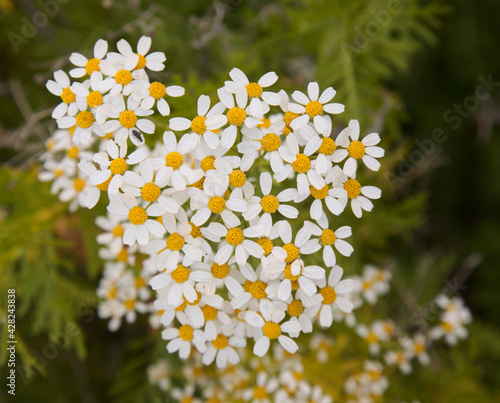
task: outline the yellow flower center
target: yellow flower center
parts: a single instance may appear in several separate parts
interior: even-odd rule
[[[372,344],[378,342],[378,338],[373,332],[369,332],[365,339],[365,340],[368,344]]]
[[[267,392],[265,387],[261,386],[255,386],[253,390],[253,394],[255,399],[263,399],[267,397]]]
[[[175,170],[179,169],[180,167],[184,162],[183,156],[180,153],[176,152],[171,152],[169,153],[168,153],[165,159],[165,164],[167,167],[171,167]]]
[[[300,116],[300,114],[288,111],[284,114],[283,121],[285,122],[286,126],[290,127],[291,122],[296,118]]]
[[[204,180],[205,182],[205,177],[202,177],[201,179],[194,183],[188,186],[192,187],[199,188],[197,189],[203,190]]]
[[[359,196],[361,192],[361,186],[359,182],[354,179],[350,179],[344,183],[344,190],[346,190],[347,194],[347,196],[351,199],[353,199]]]
[[[177,233],[174,233],[169,236],[168,236],[166,241],[167,243],[167,248],[171,250],[181,250],[185,243],[184,239],[181,235]]]
[[[126,248],[122,248],[120,252],[118,254],[116,258],[118,262],[126,263],[128,259],[129,254]]]
[[[277,210],[279,206],[279,202],[276,196],[272,195],[266,195],[268,196],[264,196],[261,200],[260,203],[264,212],[269,213],[275,213]]]
[[[417,342],[414,344],[414,348],[416,355],[421,354],[426,351],[425,346],[425,345],[421,343]]]
[[[322,139],[322,143],[318,150],[319,154],[329,155],[333,154],[336,148],[335,141],[330,138],[326,137]]]
[[[82,111],[77,115],[76,120],[76,125],[81,128],[88,128],[92,125],[94,121],[94,117],[91,112],[87,111]]]
[[[102,191],[107,191],[112,178],[113,178],[113,175],[110,175],[108,179],[102,183],[101,184],[97,184],[96,187]]]
[[[321,189],[316,189],[315,187],[311,186],[310,187],[311,195],[316,199],[325,199],[328,194],[328,185],[326,185]]]
[[[270,339],[276,339],[280,336],[282,332],[280,327],[279,324],[273,323],[275,322],[266,322],[266,323],[263,328],[263,331],[264,335]]]
[[[287,279],[291,281],[297,281],[299,278],[301,274],[301,269],[298,275],[293,275],[291,271],[291,264],[287,264],[284,270],[284,275],[285,279]]]
[[[230,228],[226,236],[226,240],[230,245],[235,246],[239,245],[243,242],[244,238],[243,231],[239,228]]]
[[[213,347],[219,350],[223,349],[227,347],[229,343],[228,344],[228,339],[226,336],[219,334],[216,338],[216,339],[212,341],[212,345],[215,346]]]
[[[211,212],[218,214],[222,213],[225,207],[225,199],[219,196],[214,196],[209,199],[208,206]]]
[[[205,125],[206,117],[202,116],[196,116],[192,121],[191,125],[191,129],[196,133],[200,135],[202,135],[206,132],[207,128],[206,123]]]
[[[303,311],[303,306],[301,301],[299,300],[293,300],[288,306],[287,311],[290,316],[292,316],[297,317],[301,315]]]
[[[364,156],[365,152],[365,147],[362,142],[358,141],[352,141],[348,147],[347,149],[349,156],[355,159],[360,159]]]
[[[146,62],[147,64],[146,58],[145,56],[138,54],[137,54],[139,57],[138,62],[134,69],[142,69],[146,67]]]
[[[71,90],[69,87],[67,87],[63,89],[63,90],[60,97],[64,103],[69,104],[75,101],[75,95]]]
[[[237,126],[241,126],[244,122],[247,116],[245,110],[239,107],[233,107],[227,112],[227,116],[229,124]]]
[[[128,166],[125,159],[123,158],[117,158],[113,160],[112,160],[110,164],[110,169],[113,175],[119,174],[120,175],[124,173],[127,170]]]
[[[130,128],[134,127],[136,123],[138,118],[137,117],[133,111],[125,110],[120,113],[119,117],[119,121],[122,126],[130,129]]]
[[[132,299],[129,299],[125,301],[124,304],[127,310],[131,310],[134,309],[136,300]]]
[[[183,283],[189,279],[190,271],[189,269],[182,265],[178,265],[177,267],[171,274],[172,279],[177,283]]]
[[[293,244],[291,243],[283,245],[283,249],[287,252],[287,256],[285,260],[286,263],[291,263],[296,259],[298,258],[300,254],[300,250]]]
[[[300,173],[304,173],[308,171],[310,169],[311,163],[310,158],[303,154],[297,154],[296,159],[292,164],[293,169],[297,172]]]
[[[128,216],[131,223],[135,225],[140,225],[144,223],[147,220],[148,216],[144,208],[143,208],[139,206],[134,206],[129,212]]]
[[[100,60],[96,58],[91,58],[93,59],[90,59],[86,62],[85,67],[86,72],[89,76],[95,71],[100,71],[100,65],[99,67]]]
[[[144,288],[142,287],[146,286],[146,282],[144,278],[140,277],[136,277],[138,278],[135,278],[135,288],[137,289]]]
[[[237,187],[241,187],[245,184],[246,180],[246,174],[240,170],[234,170],[229,176],[229,181],[232,186]]]
[[[441,325],[443,329],[446,333],[450,333],[453,329],[453,326],[448,322],[443,321],[441,324]]]
[[[73,185],[74,189],[78,192],[82,191],[85,186],[85,181],[82,179],[78,178],[74,180]]]
[[[215,169],[214,163],[215,159],[215,157],[213,156],[208,156],[204,158],[201,163],[201,167],[203,170],[203,171],[207,172],[208,170]]]
[[[230,271],[230,266],[226,263],[220,265],[214,262],[211,267],[211,273],[215,278],[220,279],[226,278]]]
[[[194,238],[196,238],[200,236],[201,235],[201,231],[200,227],[190,222],[187,222],[190,224],[191,228],[191,230],[190,235]]]
[[[267,285],[266,283],[259,280],[251,283],[249,287],[249,291],[252,296],[256,299],[262,299],[266,297],[267,295],[266,291]]]
[[[246,85],[246,89],[249,97],[252,98],[257,98],[261,96],[263,92],[263,88],[257,83],[250,83]]]
[[[108,292],[107,297],[108,299],[112,299],[116,298],[117,292],[116,288],[112,287]]]
[[[187,305],[187,301],[184,299],[182,303],[177,307],[176,306],[175,311],[179,312],[180,311],[184,311]]]
[[[103,97],[101,93],[97,91],[91,91],[87,97],[87,101],[88,105],[92,108],[95,108],[103,104]]]
[[[123,236],[124,232],[124,230],[122,226],[120,225],[118,225],[114,227],[112,231],[112,235],[115,237],[119,237]]]
[[[322,115],[323,113],[323,107],[321,103],[317,101],[311,101],[306,105],[306,109],[305,113],[311,117],[309,118],[313,118],[318,115]]]
[[[278,150],[278,149],[281,144],[279,137],[276,134],[272,133],[268,133],[261,139],[262,147],[266,152],[270,152]]]
[[[207,321],[216,319],[218,312],[218,310],[208,305],[206,305],[201,308],[204,316],[204,319]]]
[[[194,330],[191,326],[187,325],[182,325],[179,329],[179,336],[182,340],[187,341],[191,341],[193,338],[193,334]]]
[[[331,287],[329,286],[323,287],[325,288],[320,289],[319,293],[323,296],[323,300],[322,303],[326,305],[332,304],[336,299],[336,294],[335,290]]]
[[[262,128],[268,128],[271,124],[271,120],[265,117],[263,119],[262,117],[261,123],[258,124],[257,127]]]
[[[153,202],[157,200],[160,195],[161,191],[161,190],[156,184],[152,183],[146,183],[141,189],[141,196],[145,201],[149,202]]]
[[[335,232],[330,229],[324,229],[320,238],[321,242],[325,245],[333,245],[336,239]]]
[[[149,87],[149,91],[151,96],[157,100],[161,99],[162,98],[166,95],[166,89],[165,85],[159,82],[155,81],[156,82],[151,83]]]
[[[186,302],[187,304],[192,306],[196,305],[200,302],[201,298],[201,294],[200,293],[196,291],[197,295],[197,297],[195,301],[191,302],[190,302],[186,300]]]
[[[267,237],[260,237],[256,242],[263,248],[264,252],[264,256],[268,256],[271,252],[274,246],[272,240]]]
[[[71,147],[66,151],[67,158],[68,157],[72,159],[76,159],[78,157],[79,153],[79,148],[75,146]]]
[[[133,78],[131,72],[128,70],[126,70],[122,69],[117,72],[114,78],[115,78],[115,80],[118,84],[125,85],[129,84],[132,80]]]

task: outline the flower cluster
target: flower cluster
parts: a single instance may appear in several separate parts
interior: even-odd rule
[[[299,348],[293,338],[312,331],[314,323],[330,328],[335,313],[349,314],[355,305],[346,296],[354,290],[354,279],[343,279],[344,270],[337,264],[337,255],[350,256],[354,249],[345,239],[352,235],[350,226],[335,227],[335,217],[343,213],[349,203],[356,218],[374,207],[370,199],[380,198],[381,190],[373,186],[364,186],[355,178],[360,165],[377,172],[383,152],[376,132],[360,138],[359,121],[353,120],[337,136],[335,116],[345,110],[343,104],[332,102],[336,92],[331,86],[322,91],[316,82],[309,83],[306,94],[295,90],[290,99],[286,92],[269,90],[279,78],[271,71],[252,83],[242,71],[234,67],[214,102],[205,94],[198,98],[196,116],[170,118],[162,137],[154,137],[156,116],[170,116],[170,107],[166,98],[183,96],[184,88],[150,81],[146,70],[163,71],[165,56],[162,52],[149,53],[151,38],[141,37],[135,52],[125,40],[118,41],[118,52],[108,52],[107,41],[97,41],[92,59],[76,53],[69,59],[76,67],[69,72],[75,83],[62,71],[57,71],[46,87],[62,101],[52,112],[59,128],[48,142],[41,179],[53,181],[52,189],[64,201],[70,201],[72,209],[95,206],[104,192],[109,200],[107,217],[100,217],[102,257],[109,260],[98,293],[106,300],[100,315],[112,318],[109,328],[116,329],[123,316],[130,322],[136,312],[155,311],[168,349],[186,359],[193,347],[203,354],[203,363],[222,367],[240,360],[236,351],[253,338],[255,355],[264,356],[274,339],[291,354]],[[156,296],[152,306],[137,292],[148,278]],[[142,275],[131,275],[136,254],[142,254]]]

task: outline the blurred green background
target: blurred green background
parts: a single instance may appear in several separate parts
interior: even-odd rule
[[[433,364],[428,368],[418,368],[411,377],[392,376],[387,402],[417,399],[423,402],[500,402],[500,318],[498,314],[500,274],[500,209],[500,132],[500,60],[498,49],[500,4],[494,0],[387,1],[379,0],[278,0],[175,1],[107,0],[0,0],[0,191],[0,298],[3,316],[8,288],[16,288],[17,310],[18,365],[37,364],[26,386],[18,374],[17,401],[63,402],[154,401],[162,398],[148,383],[144,369],[163,349],[157,332],[149,331],[145,317],[132,326],[126,325],[116,334],[107,333],[105,322],[95,318],[95,289],[101,267],[96,255],[94,217],[106,207],[71,215],[49,191],[49,184],[38,183],[36,159],[54,125],[49,116],[57,101],[44,87],[55,69],[69,69],[68,57],[73,51],[89,55],[97,38],[107,39],[111,49],[122,36],[134,45],[142,34],[153,36],[153,49],[167,53],[166,71],[152,74],[152,78],[185,86],[187,95],[174,103],[171,116],[193,113],[195,100],[202,92],[213,96],[235,66],[256,78],[273,69],[280,77],[280,88],[305,90],[308,81],[318,81],[322,88],[332,85],[338,92],[335,99],[346,104],[346,112],[338,117],[343,126],[352,118],[360,119],[362,134],[379,131],[386,153],[380,173],[367,176],[367,180],[383,189],[383,198],[361,222],[353,222],[355,255],[349,271],[357,271],[362,263],[374,263],[395,269],[394,290],[380,305],[381,314],[394,318],[402,327],[412,328],[411,317],[451,283],[475,315],[469,338],[455,347],[433,352]],[[74,324],[72,335],[47,363],[40,365],[40,355],[49,338],[68,332],[68,323]],[[0,381],[0,402],[7,396]],[[6,354],[2,346],[2,380]]]

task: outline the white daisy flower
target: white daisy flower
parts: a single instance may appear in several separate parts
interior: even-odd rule
[[[263,172],[260,176],[260,186],[263,196],[262,198],[254,196],[249,200],[246,211],[242,214],[245,220],[249,221],[258,216],[261,211],[264,211],[263,215],[271,215],[278,212],[285,217],[291,219],[297,218],[299,213],[295,207],[285,204],[282,202],[292,201],[295,195],[294,189],[286,189],[282,191],[276,196],[271,194],[273,180],[271,174],[268,172]]]
[[[325,133],[327,129],[327,124],[322,116],[324,111],[330,114],[338,114],[344,112],[345,106],[339,103],[329,103],[333,98],[337,92],[331,87],[327,87],[320,96],[319,84],[315,82],[308,83],[308,95],[296,90],[292,95],[292,98],[299,104],[290,103],[288,107],[291,112],[302,114],[301,116],[294,119],[293,120],[290,125],[294,130],[299,129],[306,125],[311,119],[316,130],[320,133]]]
[[[75,178],[61,178],[59,186],[61,190],[58,197],[63,202],[69,202],[68,210],[71,212],[75,212],[79,207],[86,207],[85,203],[87,194],[92,191],[93,187],[90,183],[87,178],[80,175]]]
[[[328,220],[325,214],[323,214],[317,225],[309,221],[304,221],[304,226],[308,226],[313,236],[318,237],[319,242],[323,247],[323,259],[326,266],[331,267],[335,266],[336,262],[336,258],[333,247],[344,256],[350,256],[354,250],[352,246],[344,240],[352,235],[351,227],[347,226],[343,226],[334,231],[329,228]]]
[[[343,274],[343,270],[340,266],[336,265],[330,271],[326,285],[320,289],[318,293],[315,297],[320,303],[311,308],[315,314],[319,311],[320,326],[325,327],[330,327],[333,321],[332,310],[335,304],[342,312],[350,313],[353,308],[353,303],[342,295],[350,293],[354,290],[354,281],[350,279],[340,281]]]
[[[245,238],[253,238],[261,236],[263,228],[257,225],[246,228],[242,230],[240,227],[227,228],[223,225],[219,223],[210,223],[209,227],[201,229],[203,236],[213,242],[221,243],[219,249],[215,255],[214,260],[219,265],[226,263],[234,255],[238,264],[243,265],[246,263],[249,256],[253,256],[259,258],[263,255],[264,251],[262,247],[257,243]],[[220,241],[223,236],[225,241]]]
[[[253,403],[270,403],[274,400],[273,398],[275,393],[279,387],[279,383],[277,379],[273,378],[268,379],[268,374],[262,371],[257,374],[257,378],[255,386],[248,388],[243,391],[242,396],[245,401],[250,401]]]
[[[221,138],[221,146],[228,150],[234,145],[238,129],[244,125],[250,128],[259,124],[260,120],[247,114],[245,110],[247,106],[247,94],[245,89],[241,88],[237,90],[235,95],[236,99],[236,103],[233,95],[222,88],[219,88],[217,92],[221,102],[228,110],[226,114],[229,125],[224,131]]]
[[[141,104],[141,108],[146,109],[152,109],[156,101],[157,110],[163,116],[168,116],[170,113],[170,107],[165,98],[166,94],[170,97],[180,97],[184,95],[185,91],[183,87],[176,85],[167,86],[157,81],[150,83],[148,81],[142,80],[143,86],[137,86],[131,96],[137,96],[142,99]]]
[[[423,334],[417,334],[412,337],[406,337],[401,340],[401,344],[405,349],[408,354],[412,357],[416,357],[422,366],[428,365],[430,362],[430,357],[427,351],[428,345],[426,338]]]
[[[52,112],[52,119],[59,119],[65,116],[74,116],[78,110],[75,93],[71,90],[71,83],[69,78],[65,72],[61,70],[54,71],[54,80],[47,80],[46,87],[52,94],[60,97],[62,101]]]
[[[244,140],[237,144],[238,152],[244,155],[242,159],[245,165],[251,166],[257,158],[261,155],[270,161],[271,168],[274,173],[280,173],[283,168],[283,160],[278,151],[281,145],[281,141],[280,136],[283,132],[285,125],[283,121],[279,121],[264,129],[258,127],[250,128],[242,127],[242,132],[244,136]]]
[[[192,228],[188,221],[177,221],[173,214],[168,213],[162,216],[162,222],[168,235],[166,239],[155,240],[151,240],[146,248],[146,252],[150,254],[158,254],[155,260],[155,266],[159,271],[164,269],[170,271],[176,268],[181,259],[181,251],[184,255],[182,261],[182,265],[189,266],[194,262],[198,262],[202,260],[203,252],[199,247],[199,241],[191,236]]]
[[[110,213],[115,215],[119,218],[127,218],[133,225],[126,228],[123,237],[123,243],[126,245],[134,245],[136,241],[140,245],[147,245],[150,238],[150,234],[156,237],[161,237],[165,232],[164,226],[157,221],[149,218],[149,216],[157,217],[165,213],[166,208],[158,204],[150,206],[146,209],[138,204],[136,198],[127,194],[120,194],[118,199],[110,202],[107,209]]]
[[[104,104],[101,110],[110,120],[106,121],[102,126],[102,130],[106,133],[115,132],[114,139],[119,144],[126,142],[129,137],[134,145],[138,146],[143,144],[144,140],[136,137],[133,132],[137,129],[144,133],[151,134],[155,132],[155,126],[153,122],[147,119],[141,119],[141,117],[148,116],[154,113],[152,110],[146,110],[140,107],[140,102],[136,98],[128,97],[127,102],[121,96],[112,98],[111,103]]]
[[[102,72],[93,72],[89,80],[87,80],[83,83],[74,82],[69,89],[76,95],[76,103],[80,111],[85,111],[90,108],[93,112],[96,122],[100,124],[104,123],[106,116],[102,111],[102,107],[104,104],[104,97],[102,93],[99,89],[99,84],[103,81]]]
[[[261,315],[256,312],[248,311],[245,316],[245,321],[251,325],[262,330],[263,333],[261,337],[257,339],[253,350],[254,354],[260,357],[264,356],[267,352],[270,346],[270,340],[278,339],[278,341],[283,348],[293,355],[298,349],[296,342],[282,333],[295,333],[300,330],[300,324],[296,321],[289,321],[279,324],[285,317],[285,312],[280,309],[276,309],[275,305],[271,302],[267,300],[262,300],[259,305]]]
[[[275,72],[269,72],[265,74],[256,82],[250,82],[246,75],[239,68],[233,68],[229,74],[233,81],[226,81],[225,84],[224,89],[231,93],[235,94],[241,88],[245,89],[248,97],[251,99],[248,110],[251,115],[255,117],[262,117],[269,109],[269,105],[278,105],[281,99],[279,95],[273,92],[264,91],[264,89],[274,84],[279,79]]]
[[[362,211],[364,210],[370,212],[373,208],[373,203],[368,199],[379,199],[381,196],[381,191],[379,188],[372,186],[363,186],[355,179],[349,179],[346,175],[342,174],[333,182],[334,188],[331,194],[337,198],[343,209],[344,209],[350,199],[351,203],[351,209],[356,217],[361,218],[362,216]]]
[[[95,222],[98,227],[105,232],[98,234],[96,240],[101,245],[107,245],[111,251],[117,254],[121,251],[123,246],[122,239],[126,226],[131,224],[125,223],[121,220],[111,214],[107,214],[106,216],[98,216]]]
[[[72,139],[73,143],[77,145],[89,145],[92,140],[92,133],[99,134],[101,137],[104,136],[100,125],[96,121],[94,116],[91,111],[81,111],[75,116],[64,116],[58,119],[57,122],[58,127],[62,129],[68,129],[77,126],[73,134]]]
[[[221,113],[226,109],[222,103],[217,104],[210,110],[210,98],[206,95],[201,95],[198,100],[197,111],[198,115],[192,120],[180,117],[170,119],[169,124],[170,129],[176,131],[182,131],[190,129],[194,132],[193,136],[197,145],[202,138],[208,147],[214,150],[217,148],[220,143],[219,137],[214,132],[214,130],[218,130],[227,123],[227,117]]]
[[[279,300],[286,301],[291,297],[292,289],[301,289],[306,295],[311,296],[316,293],[317,287],[314,281],[325,279],[325,270],[319,266],[315,265],[305,266],[302,260],[299,260],[299,272],[297,275],[293,275],[291,271],[291,264],[286,265],[283,274],[284,277],[279,284],[276,295]]]
[[[245,347],[246,343],[245,339],[237,337],[229,337],[221,332],[215,339],[209,342],[206,352],[203,355],[202,362],[206,365],[210,365],[215,360],[218,368],[225,368],[228,364],[235,365],[240,361],[239,356],[233,347],[238,347],[242,348]]]
[[[192,345],[194,345],[199,352],[204,353],[206,349],[204,333],[200,329],[196,329],[191,326],[185,315],[179,315],[179,321],[181,322],[181,326],[177,328],[170,327],[163,330],[161,335],[163,340],[169,340],[167,347],[167,352],[172,353],[179,351],[179,357],[183,359],[187,359],[191,352]]]
[[[124,68],[128,70],[141,69],[147,68],[152,71],[162,71],[164,68],[164,63],[166,59],[164,52],[155,52],[148,54],[152,42],[150,37],[146,36],[142,36],[139,40],[137,46],[137,53],[135,53],[129,43],[125,39],[121,39],[117,44],[118,50],[123,57],[124,58],[123,63]]]
[[[184,158],[192,150],[194,146],[188,137],[184,136],[178,142],[174,133],[170,131],[165,131],[163,137],[162,157],[153,159],[153,167],[159,169],[157,173],[157,180],[161,181],[173,187],[178,191],[184,190],[186,186],[194,183],[201,179],[203,172],[200,170],[195,170],[189,167]]]
[[[187,267],[181,264],[178,264],[171,269],[156,275],[150,280],[150,285],[153,290],[163,290],[167,295],[167,303],[172,306],[177,306],[182,303],[184,297],[187,302],[192,302],[196,301],[198,295],[194,287],[195,283],[191,278],[192,271]]]
[[[379,171],[381,164],[376,159],[384,156],[384,150],[380,147],[376,146],[380,141],[380,136],[376,133],[370,133],[359,142],[360,128],[358,120],[350,120],[348,128],[344,129],[338,136],[336,140],[337,144],[345,148],[336,150],[333,154],[333,160],[336,164],[348,157],[344,165],[343,170],[348,177],[355,178],[359,159],[361,159],[367,168],[373,171]]]
[[[317,189],[323,189],[326,183],[324,178],[313,168],[311,158],[310,158],[314,151],[312,150],[306,149],[302,152],[300,152],[299,146],[294,135],[291,134],[287,136],[285,146],[280,147],[279,152],[284,161],[289,163],[285,164],[282,171],[274,174],[274,179],[278,182],[282,182],[293,174],[296,175],[297,185],[297,190],[299,194],[308,195],[310,194],[310,185]]]
[[[100,71],[100,62],[106,55],[108,48],[108,42],[102,39],[100,39],[95,43],[93,53],[94,57],[90,59],[78,53],[72,53],[69,59],[71,63],[77,67],[69,71],[71,77],[78,78],[82,77],[86,75],[91,76],[93,72]]]
[[[108,194],[117,194],[123,183],[123,176],[129,168],[129,165],[134,165],[139,164],[147,156],[145,148],[140,148],[132,152],[127,158],[127,144],[118,145],[112,140],[108,140],[106,143],[106,152],[100,152],[94,155],[94,162],[98,163],[101,169],[95,173],[90,177],[90,180],[93,185],[100,185],[112,178],[108,184]]]

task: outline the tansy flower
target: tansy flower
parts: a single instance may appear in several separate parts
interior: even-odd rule
[[[325,133],[328,127],[323,117],[323,112],[326,112],[330,114],[338,114],[343,112],[345,108],[343,104],[337,103],[329,103],[333,98],[337,92],[331,87],[326,88],[320,96],[318,83],[314,82],[308,83],[307,95],[299,91],[294,91],[292,98],[299,104],[290,103],[288,107],[291,112],[300,114],[302,115],[292,120],[290,125],[294,129],[299,129],[306,125],[311,120],[314,124],[315,129],[320,133]]]
[[[99,85],[103,80],[101,72],[93,72],[89,80],[87,80],[83,83],[74,82],[69,89],[76,95],[76,103],[80,111],[85,111],[89,109],[92,111],[97,123],[101,124],[104,123],[106,116],[102,111],[102,107],[105,103],[105,99],[102,93],[99,89]]]
[[[336,139],[336,144],[345,148],[334,151],[333,160],[336,164],[348,157],[343,168],[344,173],[349,177],[355,178],[359,158],[371,171],[379,171],[381,164],[374,158],[381,158],[384,154],[384,150],[380,147],[374,146],[380,142],[380,136],[376,133],[369,134],[359,142],[360,128],[358,120],[350,120],[348,128],[343,130]]]
[[[229,127],[224,130],[221,140],[221,144],[227,151],[231,148],[235,142],[238,128],[240,128],[244,125],[247,127],[253,127],[259,124],[260,120],[254,117],[248,115],[245,109],[247,105],[247,97],[246,90],[242,88],[237,89],[235,96],[236,98],[236,103],[233,95],[228,92],[223,88],[219,88],[217,92],[220,100],[224,106],[228,109],[226,114],[229,125]]]
[[[183,87],[176,85],[167,86],[157,81],[151,83],[146,80],[142,80],[140,85],[135,86],[131,96],[135,96],[141,98],[141,108],[146,109],[152,109],[156,101],[158,111],[163,116],[168,116],[170,113],[170,107],[165,98],[166,94],[170,97],[180,97],[184,95],[185,91]]]
[[[342,312],[349,313],[353,310],[353,303],[341,295],[351,293],[354,289],[354,281],[350,279],[340,281],[343,274],[343,269],[337,265],[331,269],[325,286],[320,285],[320,288],[315,298],[319,303],[310,309],[316,313],[319,312],[320,325],[324,327],[330,327],[333,321],[332,309],[335,304]]]
[[[214,340],[208,342],[208,346],[206,351],[203,355],[202,362],[206,365],[210,365],[215,360],[218,368],[225,368],[228,362],[232,365],[236,365],[239,361],[239,357],[234,348],[234,347],[244,348],[247,342],[242,338],[236,337],[228,337],[230,334],[219,333]]]
[[[119,218],[127,218],[132,225],[127,227],[123,236],[123,243],[126,245],[134,245],[136,241],[140,245],[147,245],[150,238],[150,234],[156,237],[161,237],[165,232],[165,228],[156,220],[150,219],[149,216],[160,216],[165,212],[165,208],[158,204],[151,206],[146,209],[138,204],[136,199],[132,196],[127,194],[121,194],[119,198],[113,201],[108,205],[107,210]]]
[[[267,300],[262,300],[259,306],[260,310],[260,314],[252,311],[248,311],[245,316],[245,321],[251,325],[262,330],[262,336],[256,340],[253,351],[255,355],[261,357],[266,354],[270,346],[270,340],[278,339],[278,341],[283,348],[290,353],[294,354],[298,349],[297,344],[289,337],[282,333],[294,333],[300,330],[300,326],[297,321],[289,321],[279,324],[285,317],[285,312],[276,308],[273,303]]]
[[[147,119],[141,119],[141,117],[152,115],[152,110],[141,109],[139,100],[132,97],[128,97],[126,104],[123,97],[114,97],[112,103],[108,103],[103,106],[101,110],[110,120],[106,121],[102,126],[102,130],[106,133],[115,132],[114,139],[119,144],[126,142],[129,137],[134,145],[138,146],[143,144],[143,140],[136,137],[132,132],[137,129],[144,133],[151,134],[155,131],[155,126],[153,122]]]
[[[204,334],[200,329],[196,329],[191,326],[185,315],[179,315],[178,319],[182,325],[178,328],[170,327],[163,330],[161,335],[163,340],[169,340],[167,347],[168,352],[171,353],[179,351],[179,357],[186,360],[191,352],[191,346],[194,345],[199,352],[204,353],[206,349]]]
[[[91,60],[84,56],[78,53],[72,53],[69,59],[71,63],[77,67],[69,71],[71,76],[71,77],[78,78],[82,77],[86,75],[91,76],[93,72],[100,71],[100,62],[106,55],[108,48],[108,42],[102,39],[100,39],[95,43],[93,52],[94,56]]]
[[[362,214],[362,210],[371,211],[373,208],[373,203],[368,199],[379,199],[381,196],[381,191],[379,188],[372,186],[363,186],[355,179],[350,179],[345,175],[343,174],[338,176],[336,180],[333,182],[334,188],[332,193],[338,200],[344,209],[350,199],[351,205],[351,209],[356,217],[361,218]]]
[[[117,194],[123,183],[123,176],[129,168],[129,165],[135,165],[143,161],[146,156],[146,151],[142,148],[137,149],[127,157],[127,144],[125,143],[119,147],[113,140],[108,140],[106,143],[106,152],[100,152],[94,155],[94,161],[100,165],[101,169],[95,173],[90,178],[90,180],[93,185],[101,185],[110,179],[107,190],[109,194]]]
[[[52,94],[60,97],[62,101],[52,112],[52,119],[59,119],[66,115],[73,116],[77,113],[78,109],[76,102],[76,97],[74,93],[71,89],[71,83],[66,73],[61,70],[57,70],[54,74],[54,80],[47,80],[46,87]]]
[[[203,172],[200,170],[194,170],[188,166],[184,159],[186,155],[192,150],[193,146],[188,137],[183,136],[178,142],[174,133],[170,131],[165,131],[163,137],[162,157],[153,159],[153,166],[158,169],[157,176],[157,180],[172,186],[179,191],[183,190],[189,185],[201,179]]]
[[[275,72],[269,72],[265,74],[256,82],[250,82],[246,75],[239,68],[233,68],[229,74],[233,81],[226,81],[225,84],[224,89],[231,93],[235,94],[239,89],[243,88],[246,90],[247,96],[251,99],[248,110],[251,115],[258,118],[264,115],[269,109],[269,105],[278,105],[281,99],[279,95],[273,92],[265,91],[263,89],[272,85],[277,81],[278,77]]]
[[[353,247],[343,239],[350,237],[352,233],[351,227],[347,226],[343,226],[334,231],[330,229],[327,217],[323,214],[317,225],[309,221],[304,221],[304,226],[307,226],[310,230],[312,235],[318,238],[319,242],[323,247],[323,258],[324,262],[327,267],[333,267],[336,263],[336,259],[333,247],[344,256],[350,256],[353,251]]]
[[[152,42],[150,37],[146,36],[142,36],[139,40],[137,46],[137,53],[135,53],[129,43],[125,39],[121,39],[117,44],[118,50],[123,57],[122,61],[124,69],[130,70],[147,68],[152,71],[162,71],[164,68],[164,63],[166,59],[164,52],[155,52],[148,54]]]
[[[176,131],[182,131],[190,129],[195,133],[190,136],[195,143],[195,145],[199,143],[201,138],[206,143],[208,147],[214,150],[217,148],[220,143],[219,137],[213,131],[219,129],[227,123],[227,117],[221,113],[226,109],[221,103],[216,104],[210,111],[210,98],[205,95],[201,95],[198,100],[197,112],[198,114],[192,121],[182,117],[170,119],[169,124],[170,129]]]
[[[195,282],[190,278],[192,272],[189,267],[187,267],[181,264],[178,264],[173,268],[160,273],[153,277],[150,281],[150,285],[153,290],[164,290],[167,294],[168,305],[177,306],[181,303],[183,298],[185,298],[187,302],[196,302],[198,294],[194,288]]]
[[[262,211],[264,212],[262,216],[274,214],[277,212],[289,219],[294,219],[298,217],[299,211],[294,207],[282,203],[285,202],[290,201],[294,198],[295,194],[292,189],[286,189],[282,191],[276,196],[271,194],[272,186],[272,177],[269,172],[263,172],[260,176],[260,185],[263,196],[262,198],[254,196],[249,200],[246,211],[243,215],[245,220],[249,221],[257,216]]]

